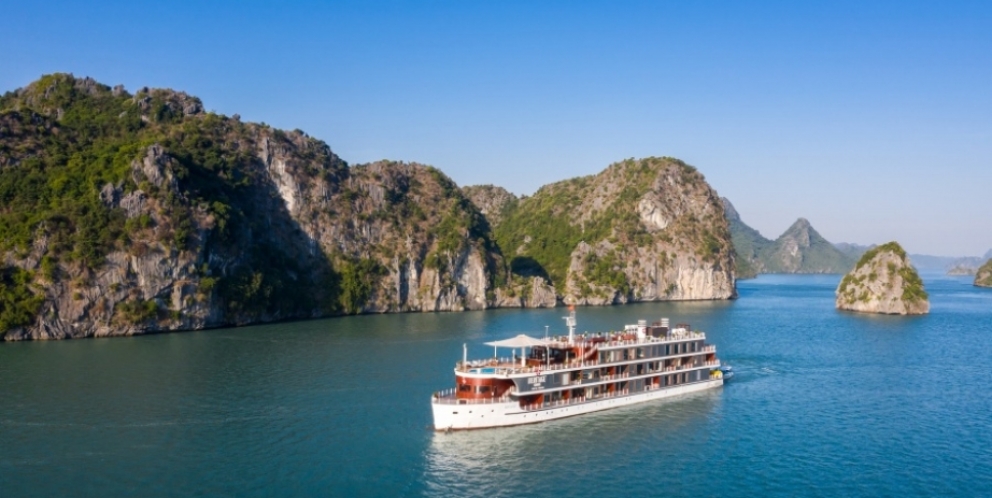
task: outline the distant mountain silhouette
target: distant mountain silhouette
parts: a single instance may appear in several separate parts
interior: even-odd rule
[[[819,234],[806,218],[800,218],[788,229],[774,241],[765,238],[756,230],[744,223],[729,199],[723,198],[725,209],[737,257],[737,270],[738,278],[750,278],[763,273],[843,273],[851,269],[858,257],[869,248],[847,244],[844,251],[833,245]]]

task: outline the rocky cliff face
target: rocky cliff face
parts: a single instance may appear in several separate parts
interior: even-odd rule
[[[338,181],[348,173],[346,167],[324,144],[299,133],[285,133],[265,127],[205,114],[184,95],[152,89],[135,95],[124,105],[147,122],[156,122],[146,97],[153,94],[160,100],[154,108],[159,117],[172,111],[175,123],[154,130],[158,142],[137,149],[117,176],[80,193],[85,197],[94,194],[108,219],[124,222],[111,244],[97,249],[89,260],[77,257],[78,247],[63,248],[65,235],[46,221],[30,227],[32,242],[27,248],[11,247],[5,252],[5,264],[35,273],[34,287],[44,298],[34,320],[6,330],[6,340],[124,335],[316,316],[337,308],[327,284],[336,280],[330,263],[300,228],[298,197],[321,183]],[[72,223],[71,230],[91,230],[85,223]],[[209,141],[210,147],[191,146],[187,141]],[[56,117],[52,126],[58,129],[61,123]],[[113,97],[126,96],[115,89]],[[95,98],[108,96],[97,92]]]
[[[517,273],[510,272],[508,268],[503,268],[500,280],[500,286],[496,289],[492,307],[549,308],[561,304],[561,298],[545,273],[541,272],[518,271]],[[492,229],[497,229],[507,216],[513,213],[518,208],[519,198],[501,187],[491,185],[463,186],[462,191],[484,216]]]
[[[321,197],[323,187],[311,188],[299,215],[301,228],[335,261],[372,270],[359,272],[367,290],[350,309],[356,312],[435,311],[455,311],[486,308],[494,290],[493,277],[502,265],[502,258],[490,239],[488,223],[451,180],[434,168],[417,164],[379,162],[351,168],[347,180],[331,188],[335,193]]]
[[[665,157],[617,162],[598,175],[565,181],[543,187],[531,197],[522,199],[495,230],[496,238],[511,266],[511,278],[539,277],[550,281],[566,304],[598,305],[663,300],[726,299],[735,297],[733,253],[720,199],[695,169],[677,160]]]
[[[492,307],[511,308],[551,308],[559,305],[561,300],[556,290],[545,278],[538,276],[521,277],[516,276],[511,281],[496,289],[496,295]]]
[[[928,296],[924,289],[922,281],[910,262],[903,249],[894,241],[866,252],[853,270],[843,278],[836,291],[836,305],[838,309],[869,313],[906,315],[925,314],[929,312]]]
[[[975,275],[974,285],[982,287],[992,287],[992,259],[989,259],[978,269]]]
[[[491,227],[495,228],[502,222],[504,217],[515,208],[519,200],[516,196],[505,189],[501,187],[490,185],[478,185],[474,186],[468,186],[461,188],[464,194],[480,211],[486,218]]]

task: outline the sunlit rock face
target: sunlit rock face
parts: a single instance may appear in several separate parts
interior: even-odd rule
[[[853,270],[844,276],[836,291],[836,305],[837,309],[867,313],[909,315],[927,314],[930,308],[928,297],[922,281],[903,250],[897,243],[891,242],[867,251]]]

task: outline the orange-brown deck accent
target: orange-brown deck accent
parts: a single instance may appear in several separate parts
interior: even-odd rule
[[[514,385],[513,381],[508,379],[478,378],[473,378],[460,376],[456,376],[456,397],[459,399],[475,399],[496,398],[504,395],[508,389]]]

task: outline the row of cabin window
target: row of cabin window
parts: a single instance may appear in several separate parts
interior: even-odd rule
[[[464,392],[487,393],[491,391],[491,386],[484,386],[486,385],[478,386],[474,386],[465,384],[459,385],[459,391]],[[473,387],[477,388],[473,392]]]
[[[682,354],[690,352],[695,352],[699,351],[699,345],[698,341],[677,344],[664,345],[665,351],[664,356],[676,354]],[[651,346],[652,350],[651,356],[660,356],[660,348],[663,346]],[[600,353],[600,361],[610,361],[608,355],[614,352],[604,352]],[[622,360],[630,360],[630,350],[624,349],[622,352]],[[644,358],[644,353],[642,348],[637,348],[637,358]],[[674,345],[674,351],[671,349]]]

